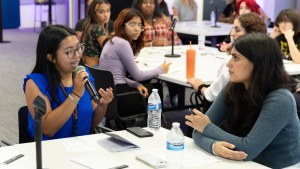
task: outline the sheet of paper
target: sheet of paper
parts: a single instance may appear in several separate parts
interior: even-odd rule
[[[73,162],[86,167],[86,168],[95,169],[104,169],[115,168],[119,166],[125,165],[125,163],[123,163],[119,160],[115,160],[106,156],[92,155],[86,155],[88,156],[83,156],[72,159],[70,160]]]
[[[71,139],[61,139],[59,140],[67,151],[72,152],[88,152],[97,151],[97,149],[95,147],[96,142],[95,140],[95,144],[93,144],[89,142],[85,139],[82,137],[75,137]]]
[[[183,165],[188,168],[189,167],[203,165],[220,161],[216,156],[209,154],[205,152],[200,151],[197,149],[187,149],[187,148],[184,150]],[[166,160],[166,153],[167,153],[166,149],[147,149],[146,152],[147,153],[154,155],[163,159]]]

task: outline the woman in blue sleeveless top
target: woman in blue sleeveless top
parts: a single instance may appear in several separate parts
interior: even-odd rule
[[[92,100],[90,95],[85,89],[84,85],[87,81],[87,76],[93,85],[94,80],[88,71],[82,69],[74,73],[75,68],[79,65],[84,48],[84,44],[79,43],[74,31],[64,26],[56,25],[52,25],[47,27],[40,33],[37,45],[36,54],[36,64],[31,74],[30,74],[25,77],[23,87],[25,94],[29,112],[28,113],[28,132],[30,136],[34,137],[34,120],[35,112],[32,104],[34,99],[39,95],[46,101],[46,112],[44,116],[42,116],[42,131],[44,140],[69,137],[89,134],[91,128],[95,128],[104,117],[108,103],[110,103],[113,97],[112,89],[101,89],[98,91],[102,98],[98,104]]]

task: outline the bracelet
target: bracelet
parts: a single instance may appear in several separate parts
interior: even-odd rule
[[[76,104],[78,104],[79,101],[78,100],[74,98],[69,94],[68,97]]]
[[[72,94],[73,94],[79,98],[81,98],[81,96],[80,96],[76,93],[73,91]]]
[[[214,150],[215,144],[214,142],[212,145],[212,151],[213,155],[214,155],[218,156]]]

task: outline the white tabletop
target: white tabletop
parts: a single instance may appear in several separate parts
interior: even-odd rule
[[[165,74],[161,74],[156,78],[166,81],[178,84],[184,86],[191,87],[191,85],[187,83],[186,74],[186,50],[191,47],[188,45],[184,45],[180,46],[174,46],[174,54],[181,54],[181,57],[175,58],[168,58],[163,55],[171,53],[171,46],[163,47],[146,47],[142,49],[139,55],[136,59],[138,65],[141,70],[149,70],[154,68],[162,64],[165,60],[172,63],[170,67],[169,72]],[[224,52],[220,52],[215,48],[211,47],[207,47],[203,50],[199,50],[196,45],[192,45],[192,49],[196,49],[196,57],[195,78],[201,78],[205,84],[211,84],[217,76],[218,70],[221,66],[227,62],[227,58],[230,56]],[[284,60],[284,64],[285,68],[289,75],[300,75],[300,64],[294,64],[293,62]]]
[[[95,163],[99,163],[100,160],[106,159],[115,160],[117,163],[129,165],[128,169],[138,169],[151,168],[135,159],[136,155],[147,153],[163,152],[159,154],[154,154],[160,157],[165,156],[166,150],[166,138],[168,130],[161,128],[158,132],[154,132],[154,136],[146,138],[139,138],[125,131],[114,132],[137,145],[142,149],[119,152],[111,152],[107,150],[100,145],[101,140],[103,140],[109,136],[102,134],[98,134],[64,139],[60,139],[42,142],[42,148],[43,168],[52,169],[64,168],[65,169],[84,169],[85,167],[71,161],[72,159],[79,158],[86,156],[91,156]],[[190,157],[195,159],[190,159],[184,158],[184,168],[189,169],[198,168],[227,169],[225,168],[233,169],[237,169],[267,168],[259,164],[252,162],[245,162],[228,160],[215,156],[209,154],[195,145],[192,139],[185,137],[185,144],[184,157]],[[0,155],[11,150],[8,149],[16,149],[21,153],[25,154],[26,156],[7,165],[0,165],[0,168],[13,169],[35,168],[35,143],[27,143],[25,144],[20,144],[9,147],[0,148]],[[99,166],[99,168],[104,168],[103,166]],[[193,157],[194,154],[198,156]],[[214,162],[208,162],[209,160]]]
[[[191,35],[197,35],[202,34],[205,36],[224,36],[229,35],[230,32],[232,28],[232,24],[225,23],[221,22],[217,22],[217,26],[219,27],[212,27],[210,21],[187,21],[183,22],[177,22],[175,27],[175,31],[178,33],[186,34]]]

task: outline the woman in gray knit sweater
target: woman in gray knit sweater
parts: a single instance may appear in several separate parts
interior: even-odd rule
[[[278,44],[272,39],[264,34],[248,34],[241,37],[234,42],[231,52],[232,58],[228,61],[227,66],[229,69],[230,81],[217,97],[215,101],[205,115],[195,109],[192,111],[196,114],[186,116],[186,124],[194,128],[193,138],[196,144],[203,149],[213,154],[226,158],[236,160],[252,160],[263,165],[273,168],[281,168],[299,164],[300,160],[300,125],[296,110],[296,106],[294,98],[288,89],[288,76],[284,68],[280,50]]]

